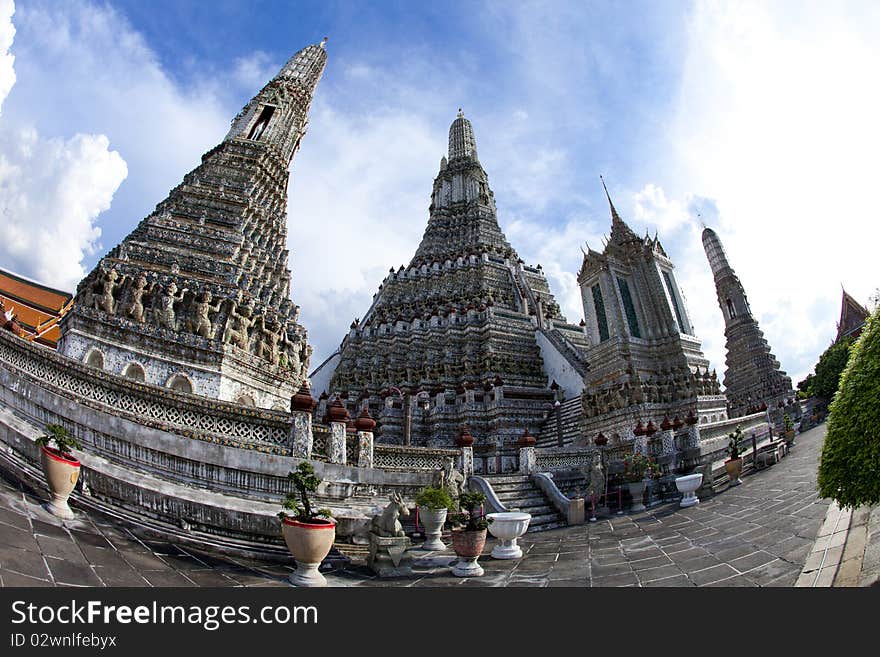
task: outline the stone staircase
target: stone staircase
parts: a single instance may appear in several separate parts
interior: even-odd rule
[[[532,482],[530,477],[526,475],[485,475],[484,478],[489,482],[502,504],[509,510],[517,510],[531,514],[532,518],[530,522],[528,532],[543,531],[567,526],[566,520],[551,504],[546,498],[541,490]]]
[[[538,330],[543,334],[566,359],[573,368],[583,377],[587,376],[589,369],[589,364],[581,351],[574,347],[562,332],[557,329],[553,329],[539,328]]]
[[[568,445],[578,438],[583,435],[583,414],[580,395],[562,403],[560,410],[560,420],[564,444]],[[558,441],[555,420],[552,413],[542,427],[537,439],[536,447],[540,448],[557,446]]]

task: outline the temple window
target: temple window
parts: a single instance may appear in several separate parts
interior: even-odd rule
[[[640,330],[635,309],[628,285],[625,279],[618,277],[617,281],[623,303],[629,329],[631,336],[641,338]]]
[[[672,279],[670,272],[663,270],[662,272],[673,308],[678,325],[680,333],[687,333],[688,329],[684,321],[684,313],[683,313],[679,303],[676,287]]]
[[[732,299],[727,298],[726,303],[728,310],[729,317],[732,319],[736,317],[736,312],[735,307],[731,300]]]
[[[145,382],[145,372],[143,367],[137,363],[129,363],[126,367],[123,374],[127,378],[139,382]]]
[[[88,366],[103,370],[104,368],[104,355],[98,350],[94,349],[89,352],[85,362]]]
[[[188,378],[181,374],[174,374],[168,382],[167,387],[177,391],[192,394],[193,391],[192,384]]]
[[[591,287],[598,326],[600,342],[610,339],[602,294],[600,287],[597,283]]]
[[[248,139],[255,140],[259,140],[267,127],[275,110],[275,107],[269,106],[264,106],[257,120],[251,129],[248,135]]]

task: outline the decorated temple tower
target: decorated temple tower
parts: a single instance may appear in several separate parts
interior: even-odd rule
[[[225,139],[202,157],[201,164],[185,176],[183,182],[79,283],[72,311],[64,316],[59,351],[87,364],[140,381],[250,406],[285,408],[308,373],[311,351],[304,328],[298,324],[299,308],[291,301],[286,236],[289,166],[305,132],[311,98],[327,61],[323,42],[299,50],[235,118]]]
[[[708,422],[726,419],[725,400],[714,372],[710,372],[708,360],[704,357],[674,271],[674,265],[657,237],[638,237],[620,216],[605,188],[611,216],[611,230],[603,251],[586,250],[578,277],[584,310],[585,331],[591,344],[582,352],[591,365],[579,403],[582,421],[571,429],[589,439],[601,432],[607,437],[627,441],[639,420],[657,426],[665,419],[682,421],[689,416]]]
[[[584,337],[580,328],[566,324],[540,266],[530,267],[521,260],[499,227],[493,193],[478,157],[473,125],[460,112],[449,129],[448,157],[443,157],[433,185],[427,229],[409,265],[390,270],[361,320],[355,321],[337,352],[313,375],[313,392],[340,397],[353,413],[366,404],[379,423],[377,434],[380,441],[438,446],[453,444],[466,424],[479,446],[487,440],[497,447],[520,438],[525,427],[538,428],[556,399],[544,366],[548,346],[539,345],[537,335],[551,322],[577,339]]]
[[[721,242],[715,231],[707,227],[702,234],[703,245],[714,277],[719,305],[724,318],[727,355],[724,384],[731,417],[737,417],[755,411],[765,404],[772,407],[791,398],[793,393],[790,378],[782,371],[752,313],[742,284],[730,264]]]

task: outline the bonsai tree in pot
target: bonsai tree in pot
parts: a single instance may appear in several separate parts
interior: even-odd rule
[[[488,525],[493,521],[483,513],[483,504],[486,498],[483,493],[476,491],[460,493],[459,502],[460,510],[451,516],[450,521],[461,526],[452,530],[453,549],[460,559],[453,568],[452,573],[456,576],[462,577],[483,575],[484,571],[477,561],[485,546]]]
[[[735,431],[728,434],[729,441],[727,450],[729,457],[725,462],[725,466],[730,482],[730,486],[736,486],[742,483],[739,478],[742,471],[742,459],[740,455],[740,446],[742,438],[742,430],[740,426],[737,426]]]
[[[655,476],[660,472],[659,468],[651,458],[639,452],[635,452],[626,456],[623,461],[623,475],[628,485],[633,502],[631,511],[638,512],[646,510],[643,500],[646,479]]]
[[[292,585],[307,587],[326,586],[326,579],[318,570],[321,563],[330,551],[334,542],[336,525],[328,509],[314,509],[308,495],[315,492],[321,482],[310,462],[302,461],[296,471],[289,472],[288,479],[292,482],[294,490],[288,492],[283,503],[284,509],[278,515],[282,522],[282,535],[297,564],[297,569],[288,577]]]
[[[443,550],[447,546],[440,540],[442,528],[446,520],[448,510],[453,504],[452,499],[447,491],[443,488],[425,487],[419,491],[415,498],[418,510],[418,517],[424,527],[426,539],[420,548],[427,550]]]
[[[55,516],[65,519],[72,519],[74,515],[68,504],[68,499],[79,477],[81,466],[80,462],[71,452],[75,449],[81,449],[81,445],[62,425],[50,424],[45,427],[47,434],[36,439],[35,443],[41,448],[41,462],[51,495],[51,499],[46,506],[47,510]]]
[[[795,429],[794,424],[791,418],[788,414],[784,414],[783,418],[783,422],[784,430],[783,437],[787,445],[790,445],[794,443],[795,433]]]

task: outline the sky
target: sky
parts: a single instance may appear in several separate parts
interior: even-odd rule
[[[805,377],[836,334],[842,286],[865,305],[880,284],[876,255],[880,226],[874,203],[880,135],[880,2],[484,2],[184,1],[0,0],[0,266],[69,291],[117,243],[223,138],[233,117],[296,50],[327,37],[328,63],[312,104],[308,132],[292,164],[288,216],[292,292],[319,363],[337,348],[352,319],[363,316],[387,269],[409,263],[426,226],[432,182],[446,149],[447,131],[460,106],[474,125],[479,154],[495,194],[500,225],[524,261],[542,266],[564,313],[573,324],[583,317],[576,280],[584,245],[599,249],[611,222],[598,175],[603,174],[620,215],[640,234],[657,232],[672,261],[703,350],[721,376],[725,367],[723,321],[700,238],[702,221],[717,230],[773,352],[795,383]]]

